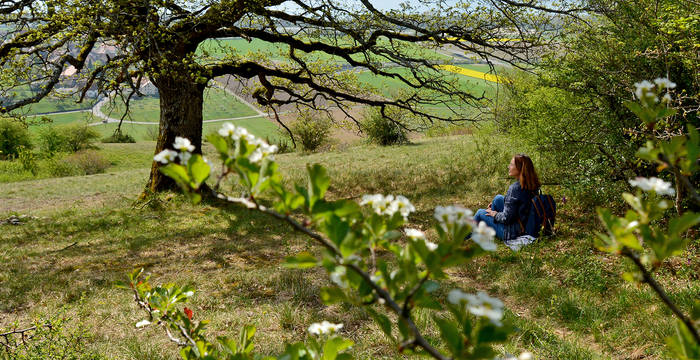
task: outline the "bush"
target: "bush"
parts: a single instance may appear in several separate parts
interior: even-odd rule
[[[125,133],[122,133],[120,129],[118,128],[113,134],[109,136],[102,139],[103,144],[104,143],[134,143],[136,142],[133,136],[130,135]]]
[[[94,148],[94,143],[100,136],[98,132],[93,128],[86,125],[76,124],[71,124],[60,126],[48,126],[42,129],[39,133],[40,150],[50,157],[59,152],[76,152],[82,150]]]
[[[0,159],[15,158],[19,153],[21,148],[31,149],[32,145],[30,135],[26,127],[21,122],[10,119],[0,119]]]
[[[110,163],[104,157],[94,150],[83,150],[59,160],[52,161],[49,165],[49,172],[53,175],[58,177],[88,175],[102,173],[109,167]]]
[[[322,116],[317,113],[313,113],[310,111],[301,111],[296,121],[291,124],[290,129],[301,146],[301,150],[305,152],[311,152],[319,150],[321,146],[327,144],[329,140],[332,123],[330,119],[326,116]]]
[[[403,144],[408,143],[406,131],[390,119],[382,115],[379,109],[373,108],[366,112],[361,123],[361,128],[366,135],[369,142],[378,144],[383,146]],[[398,121],[403,121],[405,116],[401,113],[396,111],[389,111],[388,115]]]

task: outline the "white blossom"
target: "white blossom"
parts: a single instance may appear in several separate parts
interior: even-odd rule
[[[144,319],[135,324],[135,327],[138,328],[144,327],[152,323],[148,320],[146,320]]]
[[[221,129],[218,130],[219,135],[223,136],[224,137],[231,137],[234,135],[236,128],[232,123],[228,122],[227,122],[222,125]]]
[[[533,354],[531,352],[525,351],[518,356],[518,360],[533,360],[534,358]]]
[[[423,240],[425,241],[425,244],[428,249],[428,250],[433,251],[437,249],[438,248],[438,244],[432,242],[427,240]]]
[[[208,158],[204,157],[202,157],[203,161],[208,164],[211,169],[215,168],[214,167],[213,161],[212,163]]]
[[[178,155],[179,154],[175,151],[169,149],[165,149],[159,153],[154,156],[154,160],[163,164],[166,164],[175,160]]]
[[[494,237],[496,233],[496,231],[490,227],[482,220],[474,230],[473,228],[471,239],[478,244],[483,250],[490,251],[494,251],[497,249],[497,245],[494,241]]]
[[[188,164],[189,161],[192,155],[190,152],[188,152],[184,151],[186,152],[181,152],[178,156],[180,159],[181,164],[184,165]]]
[[[308,331],[310,334],[318,336],[324,334],[332,334],[338,332],[343,326],[343,324],[334,324],[324,320],[323,322],[319,323],[314,323],[309,326]]]
[[[676,84],[671,81],[667,78],[658,78],[654,80],[654,82],[659,88],[660,89],[664,88],[668,89],[672,89],[676,87]]]
[[[195,147],[192,145],[189,139],[181,137],[179,137],[179,136],[175,138],[175,142],[173,144],[173,148],[182,151],[190,152],[194,151]]]
[[[263,154],[260,148],[258,148],[253,151],[253,152],[249,157],[250,162],[255,163],[256,163],[260,162],[263,158]]]
[[[470,295],[466,293],[465,293],[458,289],[452,289],[448,294],[447,301],[453,304],[458,305],[463,301],[467,301],[467,295]]]
[[[346,281],[346,268],[343,266],[337,266],[334,270],[330,275],[330,280],[337,285],[342,288],[347,288],[348,286],[347,282]]]
[[[394,215],[389,208],[394,199],[394,195],[389,195],[385,196],[381,194],[376,194],[372,195],[364,195],[359,205],[370,205],[376,214],[381,215]]]
[[[666,195],[671,196],[675,195],[675,189],[673,188],[671,183],[655,177],[650,178],[638,177],[628,182],[633,186],[638,187],[644,191],[653,191],[660,195]]]
[[[387,209],[387,215],[392,215],[398,211],[402,215],[405,220],[410,213],[415,211],[415,208],[410,202],[407,198],[401,195],[397,195],[395,199],[390,203]]]
[[[646,80],[642,81],[634,84],[636,88],[635,93],[636,97],[641,100],[645,97],[652,96],[654,96],[653,92],[651,92],[651,89],[653,89],[655,85],[652,83]]]
[[[236,140],[249,135],[247,129],[246,129],[242,127],[236,127],[232,135],[231,134],[232,139]]]
[[[421,231],[417,229],[409,228],[408,227],[405,231],[407,237],[408,237],[415,240],[418,239],[425,239],[425,234]]]
[[[464,208],[460,206],[454,205],[444,207],[442,206],[437,206],[435,209],[434,216],[444,230],[447,230],[448,225],[465,225],[473,222],[473,213],[470,209]]]
[[[489,296],[484,292],[480,291],[474,294],[465,293],[458,289],[453,289],[448,294],[448,302],[457,305],[464,303],[466,304],[466,310],[476,316],[488,318],[494,325],[500,326],[502,325],[501,321],[503,317],[503,309],[504,305],[501,300]]]
[[[662,97],[661,101],[664,103],[670,103],[672,100],[671,94],[667,93]]]

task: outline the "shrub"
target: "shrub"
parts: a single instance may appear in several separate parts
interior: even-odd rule
[[[76,152],[81,150],[94,148],[94,143],[99,137],[99,133],[93,128],[86,125],[76,124],[70,124],[61,126],[48,126],[42,129],[39,134],[39,139],[41,151],[50,157],[59,152]]]
[[[125,133],[122,133],[120,129],[118,128],[113,134],[109,136],[102,139],[103,144],[104,143],[134,143],[136,142],[133,136],[130,135]]]
[[[278,154],[289,153],[293,151],[293,148],[291,144],[286,138],[282,137],[280,137],[275,139],[271,139],[267,135],[265,139],[268,144],[272,145],[276,145],[278,148],[277,152]],[[285,136],[289,136],[286,134],[282,135]]]
[[[143,137],[144,140],[151,141],[157,141],[159,136],[159,128],[156,126],[148,126]]]
[[[59,160],[55,160],[49,163],[49,172],[53,175],[58,177],[71,176],[88,175],[102,173],[109,167],[110,163],[104,157],[94,150],[83,150]]]
[[[17,155],[17,159],[22,165],[23,169],[30,172],[35,176],[38,174],[38,166],[36,160],[36,156],[32,150],[28,148],[24,147],[20,147]]]
[[[329,140],[332,123],[329,117],[308,111],[301,111],[296,121],[291,124],[290,129],[301,146],[301,150],[305,152],[310,152],[317,151],[323,145],[327,144]]]
[[[72,124],[60,127],[60,130],[68,140],[68,151],[75,152],[82,150],[94,148],[94,142],[99,139],[100,135],[94,128],[86,125],[76,124]]]
[[[379,109],[373,108],[366,112],[361,123],[361,128],[366,135],[369,142],[378,144],[383,146],[403,144],[408,143],[407,135],[405,130],[390,119],[382,115]],[[400,112],[389,110],[389,116],[398,121],[404,122],[405,115]]]
[[[0,119],[0,158],[4,159],[9,158],[13,158],[17,156],[21,148],[31,149],[32,145],[30,135],[26,127],[21,122],[10,119]]]

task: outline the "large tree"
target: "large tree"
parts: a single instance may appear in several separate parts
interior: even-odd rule
[[[4,69],[1,81],[3,93],[2,112],[8,112],[40,100],[52,92],[67,69],[75,69],[82,78],[78,92],[80,100],[91,87],[106,95],[123,94],[128,98],[137,93],[143,79],[150,79],[160,92],[160,126],[156,152],[168,147],[177,135],[190,138],[198,153],[201,149],[203,91],[211,79],[225,75],[254,80],[253,96],[261,105],[302,104],[313,107],[331,104],[345,110],[354,102],[379,107],[384,114],[391,107],[407,110],[430,120],[460,120],[460,112],[455,109],[455,116],[440,116],[424,111],[424,105],[447,101],[475,105],[482,99],[481,95],[460,90],[455,81],[436,68],[437,60],[420,50],[448,45],[486,60],[496,59],[519,66],[528,62],[539,47],[555,39],[552,31],[561,20],[580,9],[548,8],[533,1],[523,2],[504,0],[478,1],[447,6],[444,1],[422,1],[419,8],[403,5],[401,10],[380,11],[368,0],[341,2],[333,0],[213,0],[191,1],[161,0],[56,0],[34,1],[0,1],[2,41],[0,48],[0,60]],[[225,56],[212,57],[200,47],[205,41],[226,37],[238,37],[284,45],[284,60],[262,56],[250,57],[229,47]],[[352,70],[358,68],[402,81],[409,90],[392,99],[369,94],[354,82]],[[161,175],[154,162],[147,187],[154,192],[171,186],[172,182]],[[116,51],[97,62],[87,63],[92,52],[107,47]],[[29,85],[38,90],[25,97],[10,95],[13,88]],[[394,71],[397,66],[409,71]],[[522,41],[505,39],[517,37]]]

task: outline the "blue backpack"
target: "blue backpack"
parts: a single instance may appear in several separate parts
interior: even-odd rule
[[[550,236],[554,234],[554,228],[556,216],[556,203],[551,195],[542,194],[541,191],[532,197],[530,205],[530,209],[525,226],[520,220],[521,232],[522,233],[538,238],[542,229],[542,236]]]

